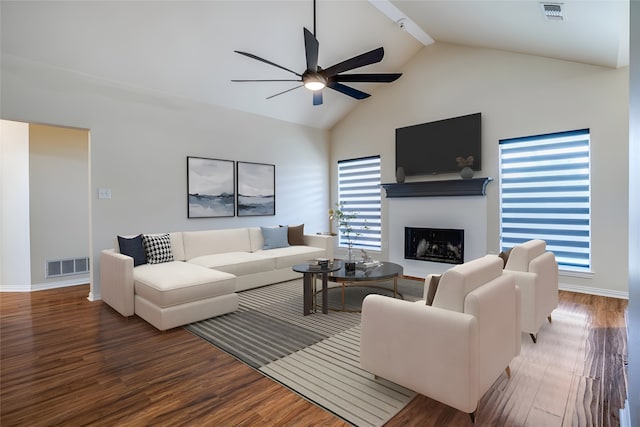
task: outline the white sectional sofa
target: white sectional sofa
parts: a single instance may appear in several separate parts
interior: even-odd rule
[[[132,238],[163,237],[167,243],[168,258],[146,262],[137,261],[134,267],[134,257],[122,254],[116,240],[115,249],[105,249],[100,254],[101,297],[109,305],[125,317],[136,314],[157,328],[163,330],[231,312],[238,308],[238,291],[298,278],[300,274],[293,271],[291,266],[316,258],[333,258],[333,239],[326,235],[300,235],[296,244],[274,244],[271,234],[276,228],[251,227],[245,228],[176,232],[165,235],[140,235]]]

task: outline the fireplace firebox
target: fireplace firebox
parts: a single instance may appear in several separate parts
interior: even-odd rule
[[[464,261],[464,230],[460,229],[445,229],[429,228],[405,227],[405,259],[419,260],[446,263],[455,264],[462,264]]]

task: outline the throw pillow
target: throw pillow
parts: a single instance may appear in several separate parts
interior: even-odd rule
[[[156,264],[173,261],[174,260],[172,252],[170,237],[168,233],[158,235],[143,235],[143,240],[145,248],[147,260],[148,264]]]
[[[433,302],[438,286],[441,275],[430,275],[430,280],[428,289],[426,297],[426,305],[427,305],[431,306]]]
[[[261,227],[262,232],[264,241],[263,249],[271,249],[289,246],[288,239],[288,229],[287,225],[282,227]]]
[[[506,267],[507,262],[512,249],[514,248],[510,248],[509,250],[505,251],[501,251],[498,256],[503,260],[503,268]]]
[[[305,245],[304,238],[304,224],[301,224],[297,226],[288,226],[288,241],[289,245]]]
[[[134,267],[140,265],[147,263],[147,259],[142,236],[141,234],[130,238],[122,236],[118,236],[118,243],[121,254],[129,256],[133,258]]]

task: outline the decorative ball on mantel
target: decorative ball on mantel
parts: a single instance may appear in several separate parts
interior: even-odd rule
[[[405,179],[405,172],[403,167],[401,166],[397,168],[396,173],[396,182],[399,183],[404,183]]]
[[[460,172],[460,176],[464,179],[470,179],[474,176],[474,172],[471,168],[475,159],[471,155],[465,158],[460,156],[456,158],[457,167],[461,168]]]

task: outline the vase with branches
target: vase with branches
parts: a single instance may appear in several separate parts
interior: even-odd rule
[[[329,211],[331,220],[335,220],[337,222],[338,230],[347,243],[348,253],[346,267],[347,271],[355,271],[355,263],[353,259],[353,248],[354,240],[360,235],[362,230],[369,228],[365,225],[358,227],[354,226],[354,222],[358,219],[359,212],[347,209],[345,209],[345,202],[340,202],[336,204],[336,209]]]

